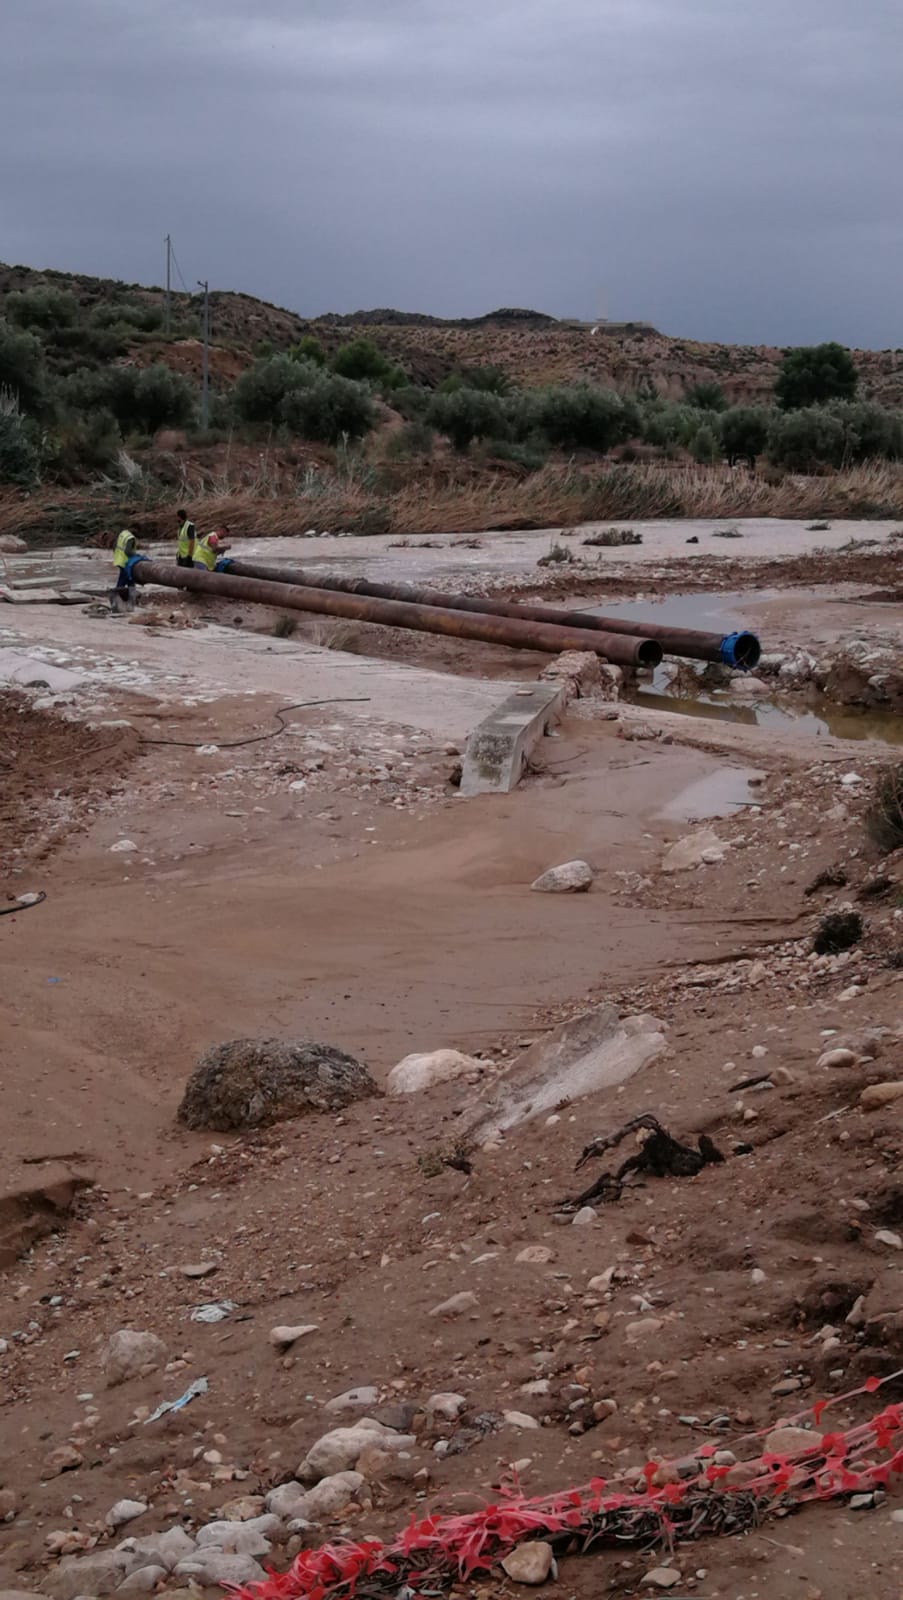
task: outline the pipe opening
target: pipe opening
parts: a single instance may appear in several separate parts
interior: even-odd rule
[[[761,657],[761,646],[757,636],[748,631],[744,630],[729,635],[722,640],[721,647],[722,660],[726,665],[746,671],[754,669],[758,664]]]
[[[637,664],[643,667],[654,668],[660,664],[663,658],[663,650],[658,640],[645,638],[640,641],[637,653]]]

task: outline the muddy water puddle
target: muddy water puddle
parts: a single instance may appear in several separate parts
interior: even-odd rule
[[[731,816],[744,807],[757,803],[759,790],[764,774],[757,769],[722,766],[691,783],[671,798],[658,814],[661,819],[678,822],[690,822]]]
[[[687,694],[685,683],[677,694],[669,691],[670,664],[666,662],[653,673],[652,678],[624,696],[635,705],[701,718],[796,733],[811,738],[829,736],[854,741],[873,740],[891,745],[903,745],[903,717],[891,710],[838,705],[819,696],[804,704],[777,696],[740,704],[725,693],[700,689],[698,694]],[[726,634],[747,626],[755,633],[755,609],[777,598],[787,599],[787,591],[758,590],[732,593],[692,593],[670,596],[659,601],[617,601],[586,609],[599,614],[631,616],[640,621]],[[798,591],[795,596],[802,604],[811,597],[808,591]]]

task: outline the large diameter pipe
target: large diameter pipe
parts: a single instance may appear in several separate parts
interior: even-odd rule
[[[655,667],[662,658],[661,648],[655,640],[574,629],[499,616],[479,616],[452,609],[330,591],[310,586],[238,576],[231,572],[216,572],[165,565],[142,559],[132,567],[135,582],[150,583],[216,596],[461,638],[556,654],[566,651],[593,651],[607,660],[626,666]]]
[[[745,630],[727,635],[706,632],[595,614],[577,610],[446,593],[427,587],[372,582],[366,579],[313,575],[299,569],[265,565],[230,559],[227,570],[235,574],[283,583],[296,583],[337,592],[364,594],[376,598],[394,599],[418,604],[620,635],[657,640],[666,654],[707,661],[712,661],[747,670],[757,666],[762,650],[756,636]]]

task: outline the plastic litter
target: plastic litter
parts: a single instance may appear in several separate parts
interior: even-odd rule
[[[193,1381],[179,1398],[173,1401],[163,1401],[150,1416],[145,1419],[145,1426],[159,1419],[166,1414],[182,1409],[197,1397],[208,1392],[208,1381],[206,1377],[202,1377]]]
[[[191,1321],[198,1323],[214,1324],[226,1319],[232,1311],[237,1310],[237,1305],[229,1299],[220,1301],[196,1305],[191,1312]]]

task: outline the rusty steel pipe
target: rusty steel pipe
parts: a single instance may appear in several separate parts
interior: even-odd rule
[[[457,610],[345,593],[286,582],[277,582],[222,572],[189,569],[143,560],[134,563],[133,575],[136,582],[160,584],[167,587],[366,622],[556,654],[566,651],[592,651],[609,661],[628,666],[656,666],[662,658],[661,647],[654,640],[602,633],[498,616],[480,616]]]
[[[237,560],[229,560],[229,571],[239,575],[283,583],[297,583],[316,588],[527,621],[656,640],[666,654],[705,661],[713,661],[749,670],[758,663],[761,651],[757,636],[744,630],[727,636],[660,624],[635,622],[626,618],[601,616],[587,612],[537,604],[467,596],[439,591],[426,587],[372,582],[365,579],[310,575],[300,569],[264,565]]]

